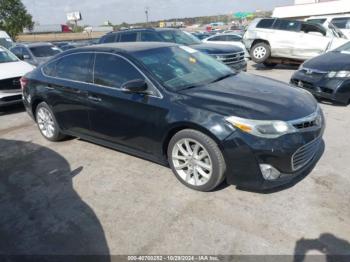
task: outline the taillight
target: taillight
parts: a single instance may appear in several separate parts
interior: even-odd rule
[[[20,79],[20,83],[22,90],[23,91],[26,87],[28,83],[28,79],[24,77],[23,77],[21,78]]]

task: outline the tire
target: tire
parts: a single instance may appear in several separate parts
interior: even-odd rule
[[[265,62],[263,63],[266,68],[274,68],[278,65],[275,63]]]
[[[41,133],[47,140],[52,141],[58,141],[62,140],[65,136],[61,133],[57,122],[51,109],[46,102],[41,102],[37,107],[35,112],[35,116],[37,124],[38,127]]]
[[[215,141],[208,136],[198,131],[190,129],[187,129],[180,131],[173,136],[169,143],[167,152],[168,154],[168,161],[171,168],[177,178],[181,183],[190,188],[196,190],[206,192],[213,190],[222,183],[225,177],[226,165],[221,151]],[[192,155],[187,153],[192,151]]]
[[[261,42],[254,45],[250,52],[251,58],[254,62],[259,63],[263,63],[267,61],[270,57],[271,53],[271,49],[269,45],[268,44],[264,42]]]

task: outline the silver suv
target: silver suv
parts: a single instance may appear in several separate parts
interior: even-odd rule
[[[332,50],[349,41],[343,33],[332,25],[327,28],[319,24],[293,20],[270,18],[258,18],[253,20],[243,38],[243,41],[246,47],[250,52],[251,58],[255,63],[262,63],[268,66],[274,66],[279,63],[295,61],[304,61],[328,51]]]

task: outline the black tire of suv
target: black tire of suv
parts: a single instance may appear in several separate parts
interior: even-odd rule
[[[215,141],[208,136],[199,131],[191,129],[186,129],[181,131],[180,131],[173,136],[169,143],[167,152],[168,156],[168,161],[171,168],[173,172],[179,181],[186,186],[192,189],[199,191],[207,192],[211,191],[217,187],[223,182],[225,178],[226,164],[223,156],[221,151]],[[178,174],[174,166],[172,155],[172,151],[175,146],[176,148],[176,143],[182,139],[192,139],[199,142],[207,151],[210,157],[212,164],[212,174],[209,180],[206,184],[199,186],[192,185],[183,180]]]
[[[271,55],[271,50],[270,45],[264,42],[261,42],[256,44],[251,48],[250,53],[251,58],[255,63],[259,63],[258,64],[266,62],[270,57]],[[266,50],[265,55],[262,57],[255,57],[254,54],[255,50],[259,48],[262,48]]]
[[[35,112],[35,117],[38,127],[39,130],[44,138],[50,141],[51,141],[55,142],[60,141],[66,137],[65,135],[60,132],[60,129],[56,119],[51,109],[47,103],[45,102],[41,102],[41,103],[37,105]],[[40,128],[38,122],[38,113],[41,108],[45,108],[51,115],[54,125],[54,133],[52,137],[47,137]]]

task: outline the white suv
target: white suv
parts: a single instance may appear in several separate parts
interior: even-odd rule
[[[349,41],[340,30],[330,24],[328,29],[319,24],[305,22],[301,21],[281,19],[271,18],[258,18],[253,20],[243,38],[243,41],[246,47],[250,52],[251,58],[255,63],[263,63],[267,66],[274,66],[278,63],[299,61],[304,61],[328,51],[332,50]]]

